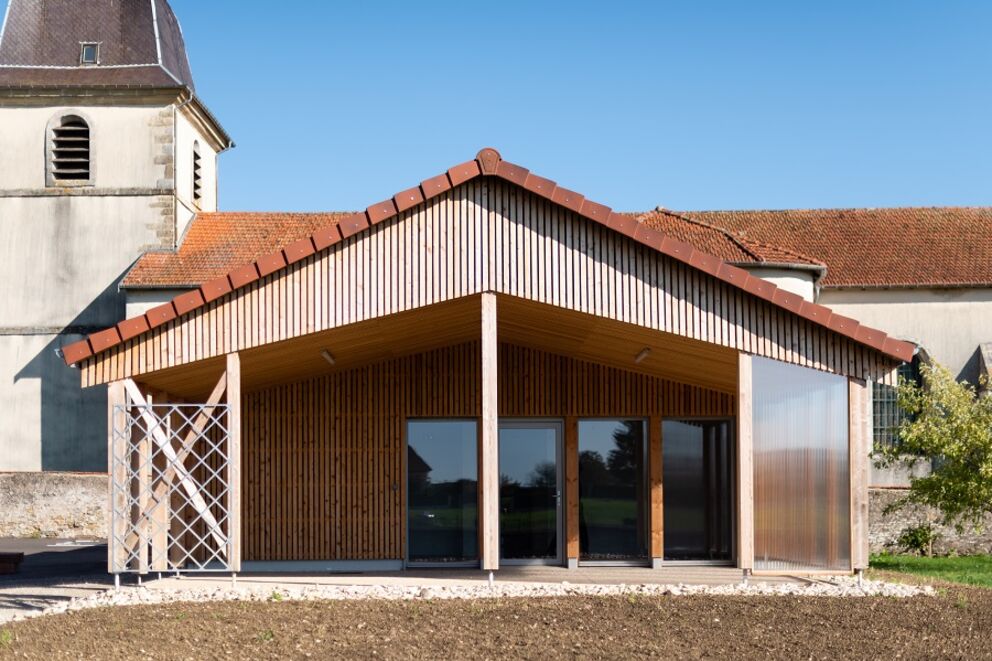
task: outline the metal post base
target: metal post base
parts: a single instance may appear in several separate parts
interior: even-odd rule
[[[119,591],[120,587],[120,574],[114,574],[114,589]]]
[[[490,588],[494,587],[494,572],[490,571],[488,575],[488,583]]]
[[[742,577],[741,586],[747,586],[750,578],[752,574],[752,569],[743,569],[742,573]]]

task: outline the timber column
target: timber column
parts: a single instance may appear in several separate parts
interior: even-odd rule
[[[498,453],[498,396],[497,383],[498,373],[497,351],[498,347],[496,294],[490,292],[481,294],[481,409],[480,459],[481,493],[480,513],[482,534],[481,545],[481,564],[483,570],[493,571],[499,569],[499,476]]]
[[[738,537],[737,544],[738,566],[747,574],[754,570],[754,508],[753,473],[753,423],[752,419],[753,409],[752,356],[739,352],[737,412],[737,437],[738,447],[737,458],[738,510]]]
[[[239,353],[235,352],[227,355],[226,369],[228,415],[228,454],[227,461],[228,505],[228,541],[229,545],[228,562],[232,572],[237,573],[241,571],[242,548],[241,543],[241,432],[241,366]]]

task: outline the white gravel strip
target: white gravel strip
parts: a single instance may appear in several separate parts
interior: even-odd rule
[[[933,587],[865,580],[860,583],[854,577],[835,577],[806,583],[755,583],[712,586],[679,584],[675,585],[611,585],[559,583],[526,583],[496,582],[491,586],[484,584],[444,586],[320,585],[301,587],[244,586],[208,589],[150,589],[146,587],[126,587],[64,602],[41,611],[23,615],[31,617],[105,607],[162,604],[182,602],[237,601],[253,602],[376,599],[395,600],[466,599],[489,598],[587,596],[733,595],[752,596],[861,597],[877,596],[901,598],[935,595]]]

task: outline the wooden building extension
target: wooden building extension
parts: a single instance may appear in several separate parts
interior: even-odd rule
[[[534,499],[539,490],[504,476],[503,431],[531,420],[560,435],[555,496],[560,510],[560,554],[546,554],[564,565],[634,559],[656,565],[686,555],[697,534],[733,537],[731,546],[710,542],[709,556],[748,570],[851,570],[865,567],[870,381],[889,380],[912,348],[656,233],[483,150],[476,159],[258,261],[65,352],[87,386],[109,385],[111,459],[150,445],[170,470],[157,472],[148,511],[116,516],[110,571],[149,571],[158,557],[147,538],[166,532],[156,549],[180,547],[182,536],[168,517],[182,519],[199,546],[170,560],[235,571],[267,563],[310,563],[316,567],[403,566],[412,561],[410,533],[430,525],[482,569],[498,570],[510,536],[499,524],[523,525],[507,489]],[[473,421],[475,474],[430,497],[463,498],[461,534],[447,529],[452,511],[414,513],[411,495],[411,421]],[[197,455],[172,428],[177,411],[148,416],[149,406],[200,403],[215,429],[224,431],[224,481],[213,467],[214,487],[183,465],[183,457]],[[699,513],[682,507],[697,485],[664,460],[721,463],[698,471],[721,521],[718,532],[700,529]],[[636,529],[637,551],[593,548],[611,525]],[[803,511],[768,497],[814,481],[828,486],[802,495]],[[118,460],[111,501],[145,477]],[[826,432],[808,430],[788,413],[806,406]],[[780,466],[800,479],[755,485],[755,476],[775,475]],[[612,470],[610,486],[592,487],[594,470]],[[156,488],[182,501],[157,510]],[[191,483],[205,492],[202,506],[187,491]],[[226,404],[218,404],[218,379],[226,384]],[[627,425],[624,432],[605,432],[611,421]],[[790,521],[806,519],[811,527],[798,532]],[[615,441],[615,456],[594,449]],[[617,474],[637,483],[636,489],[615,481]]]

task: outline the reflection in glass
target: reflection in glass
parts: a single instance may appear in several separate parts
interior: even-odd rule
[[[687,421],[665,420],[663,427],[664,558],[670,560],[689,560],[728,561],[732,559],[732,549],[734,489],[734,453],[729,421]]]
[[[408,551],[409,561],[439,563],[472,561],[478,559],[477,465],[476,422],[469,420],[421,420],[408,422]]]
[[[850,496],[848,432],[848,387],[846,378],[755,356],[753,360],[753,433],[755,568],[765,570],[850,569]]]
[[[586,420],[579,423],[579,472],[580,558],[589,561],[618,561],[641,560],[648,558],[647,538],[646,441],[643,420]]]
[[[558,526],[558,498],[559,494],[557,449],[558,443],[558,426],[539,427],[501,426],[499,434],[500,496],[500,541],[501,555],[504,559],[519,560],[557,559],[559,555]]]

